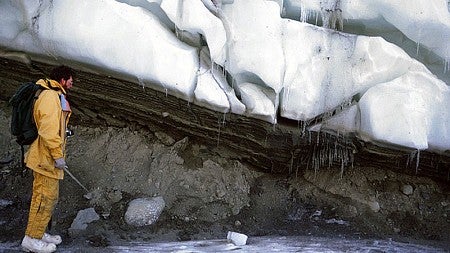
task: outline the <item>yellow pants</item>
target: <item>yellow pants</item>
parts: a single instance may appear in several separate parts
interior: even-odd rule
[[[32,196],[29,213],[27,229],[26,228],[25,234],[33,238],[41,239],[44,233],[51,218],[52,214],[57,202],[59,193],[59,180],[57,179],[51,178],[35,172],[33,172],[34,179],[33,184]]]

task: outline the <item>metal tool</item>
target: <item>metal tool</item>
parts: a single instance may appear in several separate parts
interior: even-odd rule
[[[77,183],[88,193],[89,192],[87,188],[82,184],[81,183],[68,169],[68,166],[64,166],[64,171]]]

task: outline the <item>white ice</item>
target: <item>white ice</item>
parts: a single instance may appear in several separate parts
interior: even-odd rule
[[[371,0],[341,1],[287,0],[283,1],[255,0],[214,1],[206,0],[155,0],[49,1],[1,0],[0,5],[0,56],[21,59],[26,63],[28,58],[56,63],[67,63],[110,73],[142,85],[163,91],[199,105],[224,113],[234,113],[257,118],[276,124],[279,117],[308,122],[312,119],[322,118],[323,122],[309,128],[312,130],[354,134],[365,140],[414,149],[425,149],[442,152],[450,149],[449,107],[450,97],[448,72],[435,73],[437,63],[447,66],[450,58],[450,17],[447,0],[421,0],[399,1]],[[391,44],[382,38],[344,33],[283,17],[296,13],[310,16],[296,19],[306,20],[322,15],[327,8],[342,10],[343,19],[380,26],[379,33],[391,33],[385,24],[396,28],[411,40],[428,49],[433,55],[412,58],[409,54],[412,46],[404,43]],[[17,52],[23,52],[25,56],[21,57]]]
[[[292,6],[291,12],[297,11],[298,14],[311,12],[320,13],[322,7],[329,5],[333,3],[340,2],[340,7],[344,18],[350,20],[371,20],[371,22],[376,22],[380,19],[384,19],[398,29],[412,40],[427,47],[431,50],[445,59],[450,60],[450,14],[447,8],[449,4],[447,0],[415,0],[411,1],[393,0],[327,0],[323,1],[311,0],[285,0],[289,6]]]
[[[64,244],[58,247],[58,252],[112,252],[129,253],[133,252],[184,253],[209,253],[224,252],[247,253],[272,252],[303,252],[307,253],[326,252],[330,253],[347,252],[397,252],[401,253],[418,252],[433,252],[440,253],[448,252],[443,248],[406,242],[397,242],[393,240],[377,240],[342,238],[331,238],[306,236],[270,236],[252,237],[250,236],[245,246],[237,246],[229,242],[225,239],[207,240],[196,240],[176,242],[126,242],[122,244],[116,244],[105,247],[90,247],[85,245],[69,244]],[[11,252],[20,251],[19,242],[12,243],[0,243],[0,251]],[[329,222],[334,222],[339,224],[346,221],[331,221]]]

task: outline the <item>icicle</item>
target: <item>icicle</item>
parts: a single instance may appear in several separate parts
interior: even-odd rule
[[[165,93],[166,99],[168,96],[168,90],[169,89],[165,88]]]
[[[309,123],[307,122],[302,122],[302,133],[301,131],[302,135],[303,136],[304,136],[307,130],[307,125],[309,125]]]
[[[222,67],[222,73],[225,78],[226,76],[226,71],[225,67]],[[224,65],[225,65],[225,64],[224,63]]]
[[[315,179],[316,178],[318,170],[318,166],[317,162],[316,151],[314,147],[313,158],[313,163],[315,175]]]
[[[329,159],[328,163],[328,167],[331,168],[333,164],[333,160],[335,159],[335,153],[334,153],[332,148],[330,148],[330,144],[327,144],[328,154],[329,154],[328,157],[329,155],[328,161]]]
[[[337,154],[338,150],[337,146],[338,144],[336,140],[334,147],[334,153]]]
[[[406,168],[408,168],[414,159],[414,158],[416,155],[416,151],[412,151],[408,156],[407,162],[406,164]]]
[[[334,29],[339,30],[343,30],[343,21],[342,17],[341,0],[328,0],[326,1],[321,1],[320,4],[322,19],[323,22],[322,26],[326,28]]]
[[[294,152],[296,151],[291,151],[291,156],[289,170],[289,174],[291,174],[293,169],[294,157]]]
[[[419,41],[415,44],[417,45],[416,48],[416,56],[419,56],[419,52],[420,42]]]
[[[417,150],[416,165],[415,171],[417,175],[418,172],[418,170],[420,159],[420,150]]]
[[[444,74],[448,72],[450,69],[450,65],[448,59],[444,59]]]
[[[222,124],[225,125],[226,121],[226,114],[224,111],[222,119]]]
[[[318,24],[319,13],[317,12],[316,11],[315,22],[316,27]]]
[[[307,22],[310,16],[311,12],[310,10],[306,9],[303,3],[301,3],[300,8],[301,8],[300,13],[300,21],[303,22]]]
[[[217,142],[217,147],[219,146],[220,142],[221,127],[222,123],[221,125],[221,120],[219,117],[218,122],[218,127]]]
[[[138,82],[142,87],[144,91],[145,89],[145,84],[143,80],[141,79],[143,78],[137,77],[138,81]]]
[[[177,24],[182,24],[183,16],[183,8],[184,8],[183,4],[183,0],[179,0],[178,2],[177,9]],[[177,26],[175,26],[175,30],[176,36],[179,40],[180,39],[180,35],[179,30]]]

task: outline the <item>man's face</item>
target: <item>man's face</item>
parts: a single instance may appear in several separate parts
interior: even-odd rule
[[[73,81],[72,76],[70,78],[66,80],[62,79],[61,80],[61,84],[64,89],[67,90],[71,89],[73,85]]]

